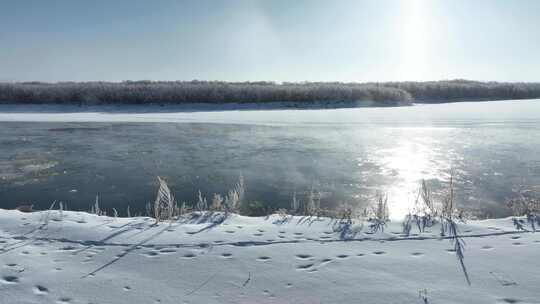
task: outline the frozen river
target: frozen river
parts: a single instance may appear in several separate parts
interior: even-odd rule
[[[88,210],[98,194],[103,207],[117,209],[122,216],[129,204],[132,212],[144,212],[146,202],[153,200],[157,187],[156,175],[165,177],[179,201],[194,202],[199,189],[210,200],[213,193],[224,193],[233,186],[241,173],[245,178],[247,199],[287,208],[295,191],[299,200],[305,200],[311,188],[321,193],[321,204],[328,207],[343,203],[365,206],[378,190],[388,194],[391,217],[400,218],[411,208],[416,197],[420,181],[425,178],[437,193],[444,186],[451,168],[455,171],[458,205],[479,216],[496,217],[510,215],[503,202],[518,188],[540,191],[540,100],[520,101],[465,102],[405,107],[304,110],[244,110],[210,111],[199,109],[190,111],[160,107],[116,107],[0,106],[0,208],[10,208],[23,203],[32,203],[39,208],[46,208],[55,200],[64,202],[71,209]]]

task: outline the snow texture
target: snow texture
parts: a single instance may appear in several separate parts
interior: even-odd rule
[[[540,303],[540,233],[515,231],[510,218],[469,222],[458,227],[466,243],[465,262],[472,284],[467,284],[449,240],[439,237],[439,227],[434,226],[419,234],[414,228],[410,236],[401,235],[401,222],[390,222],[383,232],[370,233],[367,223],[353,223],[344,234],[335,220],[326,218],[286,217],[275,215],[267,217],[245,217],[233,214],[224,220],[221,213],[191,213],[174,222],[160,222],[157,226],[151,217],[117,218],[67,211],[45,211],[29,213],[0,209],[0,303],[130,303],[419,303]]]

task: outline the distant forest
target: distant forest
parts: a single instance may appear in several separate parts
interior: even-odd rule
[[[540,98],[540,83],[518,83],[482,82],[463,80],[451,80],[449,81],[412,82],[351,83],[327,82],[280,83],[268,82],[230,82],[208,81],[126,81],[117,83],[109,82],[64,82],[52,83],[34,82],[0,83],[0,103],[35,104],[47,103],[68,104],[174,104],[197,103],[252,103],[275,102],[311,103],[322,102],[331,103],[336,102],[360,102],[367,101],[383,105],[406,104],[413,102],[435,103],[439,102],[463,100],[527,99]]]

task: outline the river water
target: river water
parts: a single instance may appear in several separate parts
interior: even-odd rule
[[[236,183],[240,174],[245,178],[247,200],[257,200],[276,207],[288,207],[294,192],[300,200],[305,200],[311,189],[321,194],[321,205],[331,207],[344,203],[364,207],[372,202],[377,192],[387,193],[391,218],[402,218],[414,204],[421,180],[425,179],[437,198],[446,190],[450,171],[454,171],[457,205],[479,217],[498,217],[511,215],[504,201],[514,196],[517,189],[540,190],[540,100],[516,101],[465,102],[401,107],[303,110],[184,111],[157,107],[134,108],[116,107],[63,108],[51,106],[0,106],[0,208],[12,208],[20,204],[32,203],[36,208],[47,208],[54,200],[63,202],[69,209],[89,210],[98,194],[102,208],[116,208],[122,216],[129,204],[132,213],[144,212],[146,202],[153,201],[157,188],[157,176],[165,177],[178,201],[195,202],[198,189],[210,199],[213,193],[224,193]]]

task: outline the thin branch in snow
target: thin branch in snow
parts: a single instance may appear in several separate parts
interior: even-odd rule
[[[209,278],[194,289],[186,294],[186,296],[190,295],[194,293],[203,287],[211,281],[219,272],[219,271],[210,276]]]
[[[245,287],[251,280],[251,272],[248,273],[248,278],[246,280],[242,285],[242,287]]]

